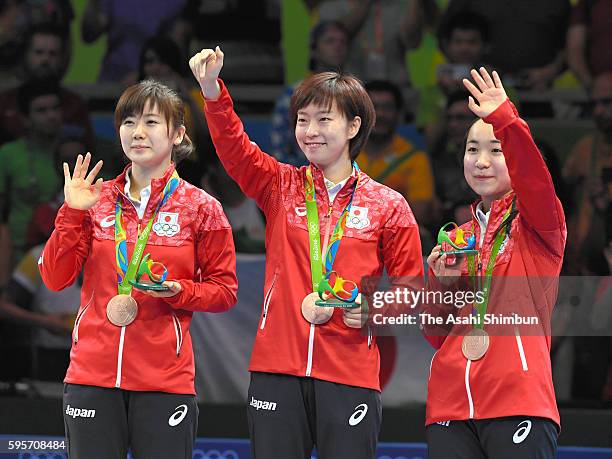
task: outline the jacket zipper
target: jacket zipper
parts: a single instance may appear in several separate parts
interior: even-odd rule
[[[470,376],[471,360],[467,359],[465,374],[465,385],[469,408],[469,419],[473,419],[474,415],[474,406],[473,401],[470,384]],[[478,289],[481,290],[482,272],[482,263],[481,254],[479,250],[478,255],[478,263],[477,267],[478,281]],[[433,357],[432,362],[433,364]]]
[[[268,313],[269,303],[270,303],[275,284],[278,276],[278,268],[276,268],[275,271],[272,282],[268,291],[264,299],[263,312],[263,316],[262,321],[260,326],[260,330],[264,330],[266,322]]]
[[[121,327],[119,346],[117,356],[117,368],[115,386],[116,388],[120,388],[122,369],[122,360],[124,341],[126,325]]]
[[[126,327],[121,327],[120,337],[117,354],[117,366],[115,386],[116,388],[120,388],[122,372],[122,363],[124,343]],[[115,185],[115,189],[122,195],[131,203],[135,210],[138,216],[138,210],[131,200],[120,190]],[[139,217],[138,229],[138,233],[140,233],[140,224],[142,219]],[[127,243],[127,237],[126,240]]]
[[[473,419],[474,415],[474,408],[472,396],[470,386],[470,380],[469,382],[471,364],[471,360],[467,359],[465,375],[465,385],[468,399],[469,407],[469,419]]]
[[[528,367],[526,359],[526,357],[524,349],[522,342],[522,340],[517,327],[515,327],[515,334],[517,345],[518,350],[521,361],[523,371],[526,372],[528,371]]]
[[[183,338],[182,330],[180,324],[180,322],[177,316],[174,312],[172,312],[172,316],[173,322],[176,338],[176,355],[179,356],[180,354],[180,350],[182,346]]]
[[[305,376],[311,376],[312,368],[312,364],[314,348],[315,324],[311,324],[309,332],[308,349],[307,367]],[[330,203],[328,211],[325,217],[327,220],[326,232],[325,233],[323,248],[321,255],[323,259],[325,258],[327,249],[327,245],[329,238],[329,234],[331,226],[331,219],[333,208],[333,203]]]
[[[94,291],[92,291],[91,297],[85,306],[77,316],[75,320],[74,331],[73,336],[73,340],[75,344],[78,342],[78,333],[80,324],[83,317],[85,313],[88,309],[91,304],[94,295]]]

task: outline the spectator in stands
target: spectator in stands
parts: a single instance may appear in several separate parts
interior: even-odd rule
[[[78,285],[74,285],[60,293],[50,292],[42,283],[37,266],[37,262],[44,244],[53,230],[56,213],[63,200],[62,183],[58,178],[56,193],[49,202],[38,204],[28,225],[25,247],[30,247],[11,274],[5,289],[5,301],[0,300],[0,317],[8,319],[0,322],[0,346],[5,357],[3,364],[5,371],[0,371],[0,379],[18,380],[25,377],[61,382],[66,370],[69,358],[71,322],[80,300],[80,289]],[[61,163],[74,157],[85,148],[83,140],[84,131],[76,126],[65,126],[56,149],[55,162],[55,175],[61,170]]]
[[[573,201],[574,213],[568,224],[568,236],[572,243],[568,247],[567,261],[572,263],[574,269],[584,273],[603,274],[607,268],[601,256],[606,245],[605,234],[605,211],[607,204],[607,187],[612,179],[610,171],[612,170],[612,72],[605,72],[594,79],[591,100],[593,108],[593,116],[597,129],[594,133],[586,136],[575,145],[564,166],[563,174],[568,184],[574,191]]]
[[[487,21],[481,14],[469,12],[459,12],[447,19],[444,27],[440,27],[438,34],[440,48],[448,61],[437,66],[437,83],[422,90],[420,94],[416,122],[418,128],[424,132],[427,146],[430,151],[438,148],[445,129],[445,112],[447,105],[447,98],[451,93],[464,90],[462,80],[469,76],[469,69],[478,68],[483,65],[483,58],[489,46],[489,30]],[[462,137],[467,131],[467,127],[462,132]],[[471,111],[468,110],[471,119]]]
[[[410,78],[406,62],[406,51],[418,47],[421,41],[426,18],[424,12],[430,9],[435,11],[435,2],[427,0],[366,0],[357,2],[350,0],[324,0],[311,3],[317,4],[320,20],[340,20],[345,24],[351,39],[347,70],[364,80],[386,80],[394,83],[402,90],[405,100],[409,101],[406,91],[411,85]]]
[[[27,32],[27,13],[25,6],[21,0],[5,0],[0,3],[0,81],[2,86],[13,84],[16,82],[15,76],[22,53],[23,44],[25,40]]]
[[[64,54],[68,39],[57,27],[42,25],[33,29],[28,37],[22,62],[22,83],[31,80],[47,80],[59,86],[64,72]],[[18,107],[18,98],[19,88],[15,87],[0,93],[0,144],[25,136],[25,120]],[[59,90],[63,120],[65,124],[81,126],[85,133],[85,141],[88,148],[93,148],[94,136],[86,102],[76,93],[60,86]]]
[[[18,93],[18,106],[25,120],[26,136],[0,147],[0,213],[3,217],[1,226],[6,225],[10,231],[11,247],[12,254],[4,254],[0,259],[0,263],[11,266],[13,261],[21,260],[26,251],[26,231],[35,207],[40,203],[45,203],[54,198],[60,184],[54,165],[54,153],[62,123],[61,96],[60,88],[52,82],[31,81],[20,86]]]
[[[331,70],[342,70],[347,58],[349,37],[346,29],[343,24],[337,21],[324,21],[317,24],[310,33],[310,57],[309,64],[310,72],[314,73]],[[270,137],[271,143],[271,154],[280,161],[297,166],[304,165],[308,162],[295,141],[294,128],[291,124],[289,113],[290,100],[296,88],[301,82],[301,80],[285,88],[283,93],[276,102],[272,118]]]
[[[404,104],[401,92],[397,86],[387,81],[373,81],[366,84],[365,87],[373,103],[376,114],[376,122],[368,139],[358,158],[358,162],[362,170],[376,181],[382,183],[399,192],[406,198],[417,220],[421,226],[420,230],[421,238],[424,244],[434,242],[426,240],[423,226],[427,227],[431,222],[432,214],[431,210],[434,199],[434,182],[430,162],[427,154],[419,149],[397,131],[404,112]]]
[[[70,334],[80,302],[80,285],[78,281],[60,292],[52,292],[43,284],[37,265],[45,244],[40,244],[30,249],[19,262],[7,287],[5,300],[0,300],[0,316],[12,322],[19,322],[17,326],[13,323],[2,323],[2,348],[5,359],[2,366],[14,366],[13,378],[17,379],[21,376],[29,376],[35,379],[60,382],[65,375],[69,360],[69,352],[71,344]],[[24,367],[22,358],[30,368],[25,369],[24,373],[15,375],[15,370]]]
[[[226,80],[234,82],[249,83],[281,83],[283,79],[283,63],[281,47],[281,3],[277,0],[187,0],[184,17],[190,23],[193,30],[193,40],[191,49],[197,49],[213,47],[222,42],[225,48],[232,56],[232,61],[226,63],[225,72]]]
[[[570,0],[515,0],[511,2],[501,2],[486,0],[450,0],[448,7],[440,26],[444,30],[445,25],[457,12],[469,11],[484,16],[489,24],[490,38],[490,46],[484,60],[499,71],[503,72],[506,85],[527,89],[540,90],[548,88],[563,69],[565,60],[565,38],[570,11]]]
[[[29,223],[26,235],[26,247],[33,247],[45,243],[51,234],[54,228],[56,215],[64,200],[63,187],[63,176],[59,176],[60,182],[55,194],[50,201],[39,204],[33,211],[32,218]],[[55,170],[57,175],[62,169],[62,164],[73,160],[79,154],[85,151],[85,145],[83,139],[83,131],[77,126],[64,126],[55,151]]]
[[[206,174],[202,178],[202,187],[219,200],[232,228],[235,247],[237,253],[265,253],[265,220],[255,201],[245,196],[239,186],[227,174],[216,154],[212,153],[208,158],[209,162]]]
[[[580,0],[573,8],[567,38],[567,59],[570,68],[589,92],[592,88],[593,79],[602,73],[612,71],[612,2],[605,0]]]
[[[463,168],[463,158],[465,150],[466,134],[476,118],[469,108],[467,90],[453,92],[448,97],[444,117],[444,129],[440,136],[440,141],[430,150],[435,181],[435,194],[438,200],[439,208],[439,215],[442,224],[449,221],[463,221],[472,217],[469,208],[475,196],[473,192],[464,179]]]
[[[26,9],[28,14],[29,24],[34,27],[39,26],[44,24],[51,25],[61,30],[65,36],[69,36],[71,23],[74,20],[75,14],[70,0],[25,0]]]
[[[185,78],[187,69],[186,60],[176,42],[167,36],[159,35],[151,38],[145,42],[141,51],[139,63],[139,80],[151,79],[161,82],[176,92],[181,98],[185,107],[185,123],[187,131],[194,134],[192,138],[198,149],[178,165],[177,170],[182,178],[193,184],[198,184],[201,174],[200,167],[194,167],[195,163],[202,164],[207,152],[213,153],[213,148],[202,108],[204,103],[200,90],[190,80]]]
[[[107,34],[107,48],[98,79],[102,82],[116,82],[128,85],[134,83],[137,78],[138,56],[146,40],[156,34],[161,33],[169,33],[175,30],[184,22],[181,16],[186,0],[173,1],[157,0],[150,0],[144,5],[140,0],[88,0],[85,9],[81,26],[81,33],[83,40],[87,43],[95,42],[102,34]]]

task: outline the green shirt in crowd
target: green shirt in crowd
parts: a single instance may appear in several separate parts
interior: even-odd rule
[[[56,169],[53,152],[34,149],[30,149],[25,139],[21,138],[0,147],[0,194],[3,194],[8,206],[8,224],[11,234],[13,253],[13,259],[18,260],[25,250],[27,232],[34,210],[39,204],[51,201],[56,195],[60,186],[60,180]]]

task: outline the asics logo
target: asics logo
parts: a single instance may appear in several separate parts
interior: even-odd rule
[[[532,424],[530,420],[522,421],[518,426],[518,430],[514,433],[513,438],[513,442],[516,444],[520,444],[526,439],[530,432]]]
[[[100,226],[103,228],[108,228],[114,225],[115,223],[115,215],[109,215],[101,220],[100,222]]]
[[[187,406],[184,404],[175,408],[176,411],[170,417],[168,421],[168,424],[173,427],[176,426],[182,422],[186,415],[188,410]]]
[[[367,414],[368,408],[367,404],[363,403],[355,407],[355,410],[348,420],[349,425],[352,426],[358,425],[364,418]]]

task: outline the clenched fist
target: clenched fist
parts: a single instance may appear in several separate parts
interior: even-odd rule
[[[215,50],[209,49],[204,49],[192,57],[189,62],[190,67],[194,76],[198,82],[206,99],[217,99],[220,93],[220,88],[217,79],[223,66],[224,55],[218,45]]]

